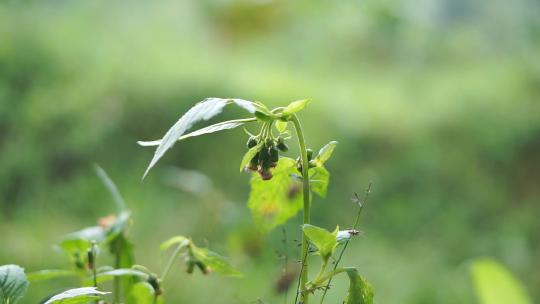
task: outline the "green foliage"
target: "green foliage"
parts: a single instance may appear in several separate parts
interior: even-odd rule
[[[0,302],[3,304],[16,304],[25,294],[27,290],[29,284],[23,268],[16,265],[5,265],[0,267]]]
[[[102,292],[98,290],[94,287],[83,287],[81,288],[71,289],[63,292],[54,296],[43,304],[85,304],[94,301],[99,300],[103,296],[110,293],[108,292]]]
[[[241,161],[240,166],[240,172],[242,172],[249,163],[254,156],[261,150],[264,144],[263,140],[262,142],[261,140],[257,145],[251,148],[246,152]]]
[[[318,249],[318,254],[326,261],[332,256],[338,244],[337,239],[337,235],[339,230],[338,226],[332,233],[322,228],[312,225],[308,224],[304,224],[302,227],[304,233],[312,244]]]
[[[153,288],[149,283],[145,282],[137,282],[133,287],[131,291],[129,299],[129,303],[138,304],[155,304],[162,303],[162,299],[160,296],[156,302],[154,302],[155,292]]]
[[[135,269],[125,269],[119,268],[121,269],[116,269],[97,273],[97,282],[100,283],[106,282],[118,277],[127,278],[125,277],[132,278],[136,278],[146,282],[149,278],[149,274],[139,270]],[[127,289],[130,290],[130,288]]]
[[[357,270],[355,268],[351,268],[346,271],[350,281],[350,285],[346,301],[344,302],[347,304],[372,304],[373,302],[374,294],[372,286],[363,278],[359,275]]]
[[[256,224],[265,230],[270,230],[282,224],[290,218],[296,215],[302,208],[302,201],[301,184],[291,176],[297,174],[295,161],[289,158],[281,157],[278,162],[277,167],[273,169],[273,179],[265,181],[258,175],[253,173],[250,181],[251,189],[248,202],[248,206],[251,210]]]
[[[201,262],[207,267],[209,271],[212,271],[222,275],[238,277],[243,275],[237,270],[229,263],[227,259],[220,255],[205,248],[199,248],[192,244],[190,248],[191,252],[197,261]]]
[[[334,150],[338,143],[338,142],[335,141],[331,141],[331,142],[322,147],[319,152],[315,159],[315,164],[316,162],[317,166],[322,166],[331,157]]]
[[[309,168],[310,182],[311,190],[315,193],[321,197],[326,197],[328,185],[329,184],[330,174],[327,169],[321,166],[319,167]]]
[[[470,269],[478,299],[480,304],[530,304],[532,302],[523,286],[505,267],[493,259],[489,258],[482,258],[472,262]]]
[[[309,102],[310,101],[306,99],[304,100],[300,100],[292,102],[286,107],[284,108],[282,113],[283,113],[284,116],[289,116],[294,114],[300,111],[306,107]]]
[[[183,236],[175,236],[164,242],[160,245],[160,250],[164,251],[169,249],[171,247],[178,244],[183,243],[189,244],[190,240],[187,238]]]
[[[72,270],[56,269],[51,269],[49,270],[42,270],[30,273],[27,275],[28,281],[32,283],[60,278],[67,277],[75,277],[79,275],[78,273]]]

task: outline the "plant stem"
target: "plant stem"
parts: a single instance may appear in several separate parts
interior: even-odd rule
[[[178,244],[178,245],[173,253],[169,259],[169,260],[160,278],[162,282],[165,280],[181,251],[181,250],[189,244],[189,240],[185,240]]]
[[[300,148],[302,163],[303,189],[303,224],[310,224],[310,184],[308,171],[309,169],[309,163],[307,155],[307,151],[303,131],[299,120],[296,114],[292,116],[292,121],[297,135]],[[300,276],[300,288],[299,292],[301,293],[301,300],[303,304],[308,304],[309,300],[309,293],[303,293],[308,280],[308,262],[307,258],[308,246],[308,241],[305,235],[302,233],[302,270]]]
[[[114,296],[114,303],[120,303],[120,288],[121,290],[120,283],[120,277],[116,276],[115,276],[113,284]],[[115,269],[119,269],[121,266],[121,258],[119,250],[116,250],[115,255]]]
[[[359,209],[353,226],[352,229],[357,229],[358,223],[359,225],[359,221],[363,208],[363,207],[367,201],[369,194],[371,191],[372,183],[370,183],[367,188],[363,199],[361,202],[357,202],[359,205]],[[350,237],[345,243],[339,255],[339,256],[334,265],[333,271],[335,271],[342,258],[345,251],[346,250],[350,240]],[[323,303],[326,295],[331,283],[332,279],[332,277],[331,277],[328,282],[324,290],[320,303],[321,304]],[[356,197],[357,199],[357,196],[355,192]]]

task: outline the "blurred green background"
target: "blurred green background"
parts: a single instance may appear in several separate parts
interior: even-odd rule
[[[178,143],[142,184],[141,176],[154,150],[137,146],[134,142],[159,138],[190,106],[208,96],[244,98],[278,106],[306,97],[313,101],[302,114],[309,146],[316,149],[332,139],[341,142],[328,165],[333,176],[327,200],[315,199],[313,223],[327,228],[351,226],[353,219],[352,192],[362,192],[372,180],[374,189],[362,220],[363,237],[352,243],[343,265],[356,265],[375,287],[377,303],[476,303],[466,264],[475,256],[494,256],[522,280],[536,301],[540,301],[540,63],[540,3],[534,0],[502,1],[433,0],[409,1],[390,0],[294,1],[277,0],[99,1],[2,1],[0,11],[0,264],[17,263],[28,271],[66,266],[63,255],[52,248],[61,235],[95,224],[98,218],[115,211],[112,199],[93,171],[93,164],[98,162],[118,185],[136,218],[130,234],[136,245],[137,262],[158,270],[164,259],[159,253],[159,242],[180,233],[227,255],[245,274],[245,278],[233,280],[212,276],[188,276],[180,266],[165,287],[168,303],[248,303],[259,298],[271,303],[282,303],[284,297],[274,291],[283,263],[275,253],[282,250],[280,228],[265,236],[256,236],[247,206],[249,175],[237,173],[247,138],[240,129]],[[173,167],[195,170],[211,178],[202,190],[188,191]],[[32,285],[24,303],[34,303],[47,294],[75,284],[70,281]],[[296,244],[300,218],[286,224],[291,260],[297,259]],[[327,303],[339,303],[346,288],[346,280],[337,280]],[[219,119],[242,117],[244,112],[230,108]]]

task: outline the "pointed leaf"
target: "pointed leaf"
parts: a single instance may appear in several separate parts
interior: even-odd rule
[[[177,244],[179,244],[183,242],[189,242],[189,239],[183,236],[175,236],[164,242],[160,245],[160,250],[164,251]]]
[[[100,299],[104,295],[109,294],[109,292],[103,292],[99,291],[94,287],[84,287],[82,288],[70,289],[54,296],[43,304],[80,304],[89,303],[90,301],[94,301]]]
[[[5,265],[0,267],[0,303],[4,303],[13,304],[17,303],[25,294],[27,290],[29,284],[25,274],[24,269],[16,265]]]
[[[189,138],[212,133],[224,130],[232,129],[245,124],[245,123],[255,121],[255,119],[241,119],[237,120],[234,120],[217,123],[198,130],[192,132],[181,136],[176,140],[179,141]],[[137,143],[142,146],[157,146],[161,144],[161,138],[160,140],[148,141],[138,141]]]
[[[326,260],[333,254],[335,249],[337,245],[337,234],[339,230],[337,227],[334,232],[330,232],[322,228],[312,225],[308,224],[304,224],[302,227],[304,233],[312,244],[317,248],[320,255]]]
[[[252,113],[255,111],[255,106],[250,106],[250,102],[238,99],[208,98],[198,103],[189,110],[169,129],[163,137],[161,142],[157,148],[153,157],[143,176],[143,178],[147,175],[149,171],[164,154],[167,150],[171,148],[180,136],[181,136],[196,123],[203,120],[207,120],[219,114],[226,105],[231,102],[235,103]]]
[[[200,261],[210,268],[210,272],[211,271],[224,275],[229,276],[233,276],[238,277],[243,275],[238,271],[230,264],[226,258],[220,255],[205,248],[199,248],[193,245],[191,247],[192,253],[196,259]]]
[[[300,100],[292,102],[282,111],[283,115],[288,116],[286,115],[291,115],[302,110],[309,102],[308,98],[304,100]]]
[[[126,209],[126,204],[118,189],[115,184],[112,180],[107,174],[100,166],[96,164],[95,169],[96,173],[101,180],[102,182],[109,191],[113,197],[114,200],[117,205],[119,211],[122,211]]]
[[[290,218],[296,215],[303,208],[302,197],[302,184],[294,177],[298,173],[294,160],[286,157],[281,157],[276,168],[272,169],[273,178],[264,182],[257,173],[252,173],[251,184],[251,190],[248,202],[248,206],[251,210],[255,221],[263,230],[270,230],[282,224]]]
[[[245,155],[243,157],[240,166],[240,172],[242,172],[247,165],[248,165],[251,160],[262,148],[264,143],[261,141],[255,146],[247,151]]]
[[[365,279],[360,276],[355,268],[351,268],[347,270],[347,272],[350,281],[350,285],[347,297],[346,304],[373,304],[374,292],[372,286]]]
[[[473,262],[470,269],[479,303],[484,304],[506,304],[510,303],[515,304],[530,304],[532,301],[526,292],[523,286],[506,268],[496,261],[490,258],[482,258]]]
[[[329,184],[330,174],[326,168],[322,167],[315,167],[309,169],[310,182],[311,190],[315,193],[322,197],[326,197],[328,185]]]
[[[148,280],[149,276],[148,274],[139,270],[134,269],[130,268],[121,268],[99,273],[97,275],[97,282],[100,283],[106,282],[111,280],[115,278],[116,277],[134,277],[144,281]],[[86,283],[94,281],[93,280],[93,278],[89,278]]]
[[[42,281],[66,277],[74,277],[78,276],[78,273],[74,271],[70,270],[54,269],[50,270],[42,270],[30,273],[27,275],[29,282],[33,282],[31,283]]]
[[[332,141],[323,147],[322,147],[319,152],[315,159],[315,161],[318,166],[322,166],[331,156],[334,150],[338,143],[337,141]]]

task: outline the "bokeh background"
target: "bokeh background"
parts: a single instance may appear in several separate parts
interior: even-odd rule
[[[373,191],[361,222],[364,236],[355,241],[346,255],[344,265],[356,265],[375,287],[377,303],[476,303],[467,263],[476,256],[494,256],[520,278],[536,301],[540,301],[540,4],[535,0],[502,1],[432,0],[410,1],[390,0],[292,1],[277,0],[99,1],[2,1],[0,11],[0,264],[17,263],[29,270],[65,267],[64,256],[52,248],[61,235],[95,224],[98,218],[114,212],[114,202],[93,171],[93,163],[99,163],[117,184],[133,212],[134,222],[130,235],[136,244],[137,263],[159,270],[164,258],[159,251],[161,241],[180,233],[227,255],[245,274],[245,278],[233,280],[212,276],[187,276],[180,264],[166,287],[168,303],[249,303],[259,298],[270,303],[283,303],[283,296],[275,293],[275,283],[281,274],[282,232],[279,228],[264,236],[256,235],[247,206],[249,175],[239,174],[237,168],[245,148],[246,135],[240,129],[193,139],[176,145],[142,184],[141,176],[154,150],[137,146],[134,142],[159,138],[190,106],[208,96],[245,98],[279,106],[297,99],[312,98],[309,108],[302,113],[309,146],[317,149],[332,139],[341,142],[328,165],[332,175],[328,199],[314,201],[313,222],[326,228],[351,226],[355,210],[349,199],[354,190],[360,193],[373,181]],[[69,281],[33,284],[24,303],[34,303],[51,292],[76,283]],[[297,259],[299,216],[286,225],[290,260]],[[338,286],[329,293],[329,303],[338,303],[346,290],[346,281],[336,280]],[[229,109],[219,119],[241,117],[245,112]]]

